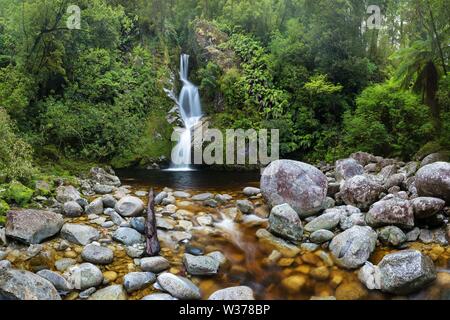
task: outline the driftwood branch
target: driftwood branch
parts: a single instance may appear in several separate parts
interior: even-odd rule
[[[152,188],[149,193],[149,196],[147,212],[147,218],[145,230],[146,240],[146,256],[155,256],[159,254],[160,250],[160,246],[157,234],[156,219],[154,209],[154,193]]]

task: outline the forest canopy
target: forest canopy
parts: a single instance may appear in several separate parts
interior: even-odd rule
[[[32,173],[31,165],[67,159],[107,163],[117,167],[148,164],[170,154],[172,128],[166,116],[173,106],[164,89],[176,86],[180,52],[191,55],[191,77],[200,89],[203,106],[212,125],[224,130],[228,128],[274,128],[280,130],[282,157],[313,161],[331,161],[354,151],[367,151],[378,155],[410,159],[423,147],[437,151],[450,148],[450,81],[449,77],[450,33],[450,8],[445,0],[155,0],[0,0],[0,130],[2,137],[0,148],[0,178],[26,180]],[[74,12],[67,9],[74,4],[80,9],[80,28],[70,28]],[[379,6],[381,15],[380,24],[374,27],[374,11],[368,11],[369,6]]]

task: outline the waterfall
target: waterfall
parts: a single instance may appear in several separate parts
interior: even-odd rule
[[[191,150],[192,134],[193,130],[200,121],[202,117],[202,111],[199,92],[197,87],[188,80],[189,68],[189,55],[183,53],[180,58],[180,79],[183,85],[178,100],[179,109],[184,126],[180,134],[180,138],[172,153],[172,163],[171,170],[184,171],[191,170]]]

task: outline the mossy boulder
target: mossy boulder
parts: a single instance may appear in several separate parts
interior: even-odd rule
[[[12,201],[21,206],[23,206],[29,203],[34,193],[34,191],[20,183],[21,182],[13,181],[9,186],[5,194],[5,198],[6,200],[11,202]]]
[[[35,182],[35,189],[36,195],[43,196],[47,196],[51,195],[52,191],[52,190],[54,186],[53,182],[49,182],[44,180],[39,180]]]
[[[9,212],[10,207],[9,206],[5,201],[0,199],[0,216],[4,216],[5,215],[8,210]]]

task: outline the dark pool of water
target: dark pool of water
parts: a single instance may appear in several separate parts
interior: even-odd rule
[[[240,189],[246,186],[259,186],[260,175],[260,171],[221,171],[209,170],[187,171],[174,171],[156,170],[134,169],[125,169],[123,170],[117,170],[116,173],[121,179],[123,184],[144,185],[153,188],[158,188],[169,187],[175,189],[221,190],[228,189]]]

